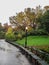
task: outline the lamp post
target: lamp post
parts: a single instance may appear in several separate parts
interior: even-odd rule
[[[26,27],[25,30],[26,34],[25,39],[25,49],[27,46],[27,31],[28,27]]]

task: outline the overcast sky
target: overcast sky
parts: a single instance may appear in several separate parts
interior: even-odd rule
[[[3,25],[6,21],[7,22],[9,23],[9,17],[17,14],[15,13],[18,12],[25,10],[23,9],[29,7],[34,8],[39,5],[43,6],[41,7],[48,5],[49,5],[49,0],[0,0],[0,23],[1,21]]]

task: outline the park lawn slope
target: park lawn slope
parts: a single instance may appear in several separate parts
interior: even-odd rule
[[[46,46],[44,45],[48,46],[47,45],[49,46],[49,37],[45,36],[28,36],[27,39],[27,46],[44,46],[42,45]],[[21,40],[15,41],[18,43],[24,45],[25,43],[25,38],[24,38]]]
[[[44,51],[48,52],[49,54],[49,37],[45,36],[28,36],[27,39],[27,46],[30,46],[35,47]],[[25,43],[25,38],[24,38],[21,40],[15,41],[21,45],[24,45]]]

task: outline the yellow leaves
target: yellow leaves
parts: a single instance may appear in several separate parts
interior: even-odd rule
[[[12,41],[10,40],[15,40],[16,38],[14,33],[13,32],[12,28],[10,27],[9,26],[7,33],[6,31],[5,37],[6,39]]]
[[[25,13],[22,12],[18,13],[16,17],[17,21],[17,22],[22,23],[22,22],[24,18],[24,14]]]
[[[8,32],[12,32],[13,31],[11,27],[9,27],[8,30]]]
[[[11,27],[9,27],[7,33],[6,31],[6,35],[12,33],[12,31],[13,31]]]
[[[12,28],[10,27],[9,26],[8,31],[12,31]]]
[[[20,33],[16,36],[19,38],[22,38],[22,35]]]

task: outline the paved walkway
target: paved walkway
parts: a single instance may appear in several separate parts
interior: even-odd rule
[[[19,52],[20,50],[17,48],[8,43],[3,40],[0,40],[0,65],[30,65],[30,64],[26,57]]]

